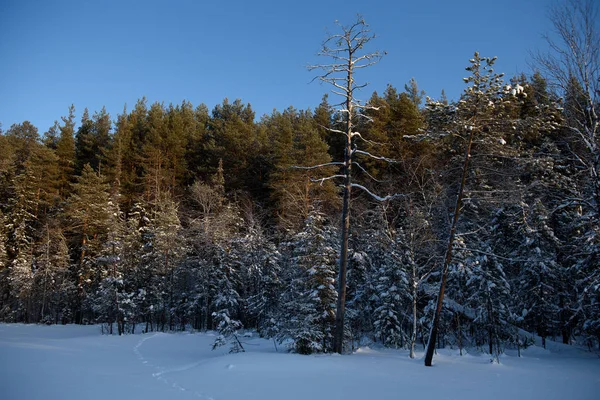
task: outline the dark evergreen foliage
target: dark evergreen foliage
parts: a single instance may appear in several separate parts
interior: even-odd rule
[[[108,333],[162,330],[218,330],[217,346],[228,343],[231,351],[243,351],[244,329],[252,329],[301,354],[333,351],[339,247],[339,189],[326,177],[340,173],[332,157],[342,154],[346,144],[338,133],[343,117],[334,112],[326,95],[313,111],[288,108],[257,119],[251,106],[239,100],[222,102],[210,111],[205,105],[148,103],[144,98],[113,121],[104,109],[76,120],[74,106],[42,137],[29,121],[13,125],[0,135],[0,321],[55,323],[102,323]],[[505,347],[526,345],[525,331],[550,339],[600,346],[600,241],[598,197],[598,95],[590,92],[577,74],[566,76],[561,88],[544,71],[504,81],[478,53],[469,65],[468,87],[459,101],[425,99],[412,78],[401,93],[391,85],[370,97],[363,121],[354,120],[364,151],[397,161],[393,163],[364,158],[353,170],[357,182],[403,196],[393,201],[376,202],[360,191],[354,191],[349,247],[345,347],[366,341],[412,350],[427,341],[459,182],[466,138],[474,131],[462,202],[447,270],[448,285],[442,305],[436,346],[455,346],[464,351],[483,348],[496,362]],[[331,164],[318,172],[294,167]]]

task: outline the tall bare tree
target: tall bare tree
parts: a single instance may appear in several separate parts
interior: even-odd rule
[[[565,98],[565,127],[578,145],[574,143],[571,147],[574,155],[581,165],[589,172],[591,188],[593,192],[595,214],[600,215],[600,124],[598,107],[600,106],[600,38],[599,5],[596,0],[566,0],[562,3],[556,4],[550,11],[550,20],[554,28],[553,34],[545,36],[551,51],[534,55],[535,66],[541,69],[558,95]]]
[[[337,23],[342,33],[330,35],[323,43],[321,50],[318,55],[332,59],[330,63],[308,66],[309,70],[318,70],[322,73],[314,78],[333,86],[332,93],[342,98],[341,102],[336,105],[342,118],[343,127],[338,129],[334,128],[325,128],[332,133],[343,135],[345,139],[344,161],[336,161],[316,166],[303,168],[311,169],[334,165],[342,167],[340,173],[317,180],[322,182],[326,180],[339,178],[343,180],[343,197],[341,243],[338,283],[338,293],[335,324],[333,351],[341,354],[343,350],[347,268],[348,264],[348,244],[350,228],[350,204],[352,188],[357,188],[362,190],[378,201],[386,201],[392,199],[395,195],[381,197],[373,193],[364,186],[353,182],[352,175],[353,166],[365,171],[354,158],[359,156],[373,158],[379,160],[388,160],[383,157],[379,157],[358,148],[358,141],[369,142],[355,128],[360,120],[371,120],[363,111],[378,108],[361,101],[357,98],[357,92],[369,83],[358,84],[355,79],[355,73],[359,70],[373,65],[380,61],[384,53],[379,51],[368,52],[364,49],[375,37],[362,17],[358,16],[356,21],[347,27]]]
[[[577,317],[582,321],[585,332],[600,340],[600,313],[596,302],[600,295],[600,273],[597,266],[597,261],[600,254],[600,173],[600,34],[599,3],[595,0],[565,0],[551,9],[550,20],[554,29],[553,35],[548,35],[546,39],[550,46],[549,52],[539,54],[534,58],[538,66],[547,77],[551,88],[564,100],[562,145],[569,153],[577,169],[583,172],[580,187],[574,198],[579,208],[577,221],[578,229],[582,234],[573,241],[572,246],[575,250],[571,256],[573,263],[572,270],[577,279],[578,293]],[[568,327],[570,323],[565,323],[562,328]]]

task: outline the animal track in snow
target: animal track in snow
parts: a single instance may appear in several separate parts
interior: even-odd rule
[[[146,366],[153,367],[158,371],[151,374],[157,380],[177,390],[184,392],[188,392],[198,398],[208,400],[216,400],[212,397],[189,389],[181,385],[177,382],[171,379],[167,379],[164,375],[169,373],[182,372],[196,367],[206,362],[206,360],[204,360],[178,367],[167,369],[159,365],[155,365],[146,360],[140,349],[144,345],[146,341],[165,334],[160,332],[143,338],[133,347],[133,351],[140,362]]]

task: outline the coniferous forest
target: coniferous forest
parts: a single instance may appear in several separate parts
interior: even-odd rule
[[[412,351],[430,345],[482,349],[496,358],[504,349],[528,346],[528,332],[564,342],[600,347],[600,36],[589,8],[594,2],[573,2],[554,12],[552,21],[560,34],[552,49],[561,51],[536,56],[534,73],[507,77],[494,70],[495,59],[477,53],[465,62],[465,90],[457,101],[426,95],[413,79],[375,91],[361,104],[354,94],[362,86],[361,67],[374,68],[384,54],[377,51],[377,42],[362,19],[342,27],[322,45],[323,64],[312,67],[314,75],[334,90],[311,109],[289,108],[258,117],[247,102],[226,99],[209,109],[208,105],[149,103],[143,98],[117,115],[85,109],[78,120],[73,104],[46,133],[26,121],[5,128],[0,137],[0,320],[7,322],[101,324],[109,333],[179,330],[219,330],[216,344],[244,351],[237,333],[250,328],[302,354],[351,351],[362,339]]]

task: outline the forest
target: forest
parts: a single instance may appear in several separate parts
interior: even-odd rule
[[[43,134],[27,120],[0,131],[0,321],[53,324],[102,324],[107,333],[127,334],[143,331],[218,330],[216,343],[243,352],[239,334],[249,328],[299,353],[349,352],[365,339],[390,347],[409,349],[412,358],[417,346],[479,348],[497,358],[505,349],[529,346],[527,332],[564,342],[600,348],[600,37],[590,2],[571,2],[555,11],[552,21],[559,34],[549,53],[537,56],[535,73],[506,77],[493,69],[495,58],[477,54],[465,62],[465,90],[457,101],[427,96],[412,77],[400,89],[391,84],[362,103],[353,95],[362,86],[359,67],[375,68],[383,53],[366,51],[377,44],[363,20],[343,27],[323,44],[323,64],[313,67],[317,77],[334,88],[312,109],[289,108],[258,117],[248,103],[226,100],[209,109],[208,105],[149,103],[144,98],[115,116],[85,109],[77,121],[75,106],[65,107],[65,115]]]

